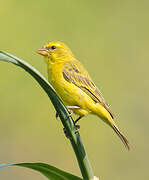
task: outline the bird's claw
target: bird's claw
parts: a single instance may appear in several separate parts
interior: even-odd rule
[[[63,129],[64,133],[67,138],[70,139],[70,136],[69,136],[67,131],[64,127]]]
[[[76,130],[78,131],[80,129],[80,125],[75,125]]]
[[[64,133],[67,138],[70,139],[71,138],[68,133],[66,129],[64,127],[63,129]],[[75,128],[75,135],[77,133],[80,128],[80,125],[76,125],[74,126]]]

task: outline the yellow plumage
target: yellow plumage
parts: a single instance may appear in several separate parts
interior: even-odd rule
[[[127,140],[122,134],[118,128],[113,120],[113,116],[103,97],[100,92],[96,86],[93,82],[88,73],[78,60],[76,60],[74,56],[68,47],[64,44],[60,42],[50,42],[40,49],[39,48],[38,53],[44,56],[45,56],[45,61],[47,62],[48,70],[48,75],[49,81],[55,89],[58,94],[62,99],[63,101],[67,106],[69,110],[74,112],[74,113],[79,115],[79,119],[80,119],[84,116],[90,113],[98,116],[114,129],[114,130],[120,138],[126,147],[129,149],[129,145]]]

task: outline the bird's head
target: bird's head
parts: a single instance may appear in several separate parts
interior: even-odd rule
[[[69,60],[73,57],[73,55],[71,51],[64,43],[60,42],[49,42],[49,43],[42,47],[43,48],[38,49],[37,53],[46,57],[46,61],[50,62],[48,61],[50,61],[54,63],[55,62],[60,62],[64,61],[62,62]]]

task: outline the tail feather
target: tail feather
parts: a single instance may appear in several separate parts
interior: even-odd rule
[[[125,136],[121,133],[119,129],[113,119],[113,117],[110,112],[106,111],[108,110],[106,109],[102,106],[100,105],[102,104],[96,104],[96,109],[95,114],[98,116],[114,130],[121,140],[125,146],[129,151],[130,148],[129,143]]]
[[[117,127],[113,125],[112,127],[113,129],[119,137],[127,149],[130,150],[130,148],[128,140],[126,138],[120,131]]]
[[[116,133],[119,137],[127,149],[130,150],[130,148],[129,143],[127,139],[121,132],[114,121],[111,116],[106,119],[106,123],[108,123]]]

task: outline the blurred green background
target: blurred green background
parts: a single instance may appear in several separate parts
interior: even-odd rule
[[[149,1],[145,0],[140,1],[134,0],[116,1],[105,0],[97,1],[81,0],[72,1],[68,0],[58,1],[45,0],[41,1],[37,0],[24,1],[14,0],[1,0],[0,11],[0,17],[1,21],[0,30],[0,50],[6,51],[27,61],[39,70],[43,75],[47,77],[47,69],[42,57],[36,53],[36,50],[51,40],[58,40],[67,44],[76,56],[84,65],[88,70],[97,85],[101,90],[115,115],[115,120],[118,124],[120,128],[129,139],[132,151],[128,152],[113,131],[99,119],[95,116],[89,116],[80,121],[81,128],[80,133],[87,152],[96,176],[104,180],[132,180],[149,179],[149,117],[148,113],[149,85],[149,75],[148,71],[149,63],[149,9]],[[64,135],[60,121],[55,119],[55,111],[47,96],[41,88],[30,75],[26,73],[21,69],[8,63],[0,62],[0,163],[17,162],[45,162],[80,176],[80,173],[76,159],[69,142]],[[20,180],[32,179],[41,180],[46,178],[35,172],[24,168],[11,168],[0,171],[0,179],[7,180]]]

